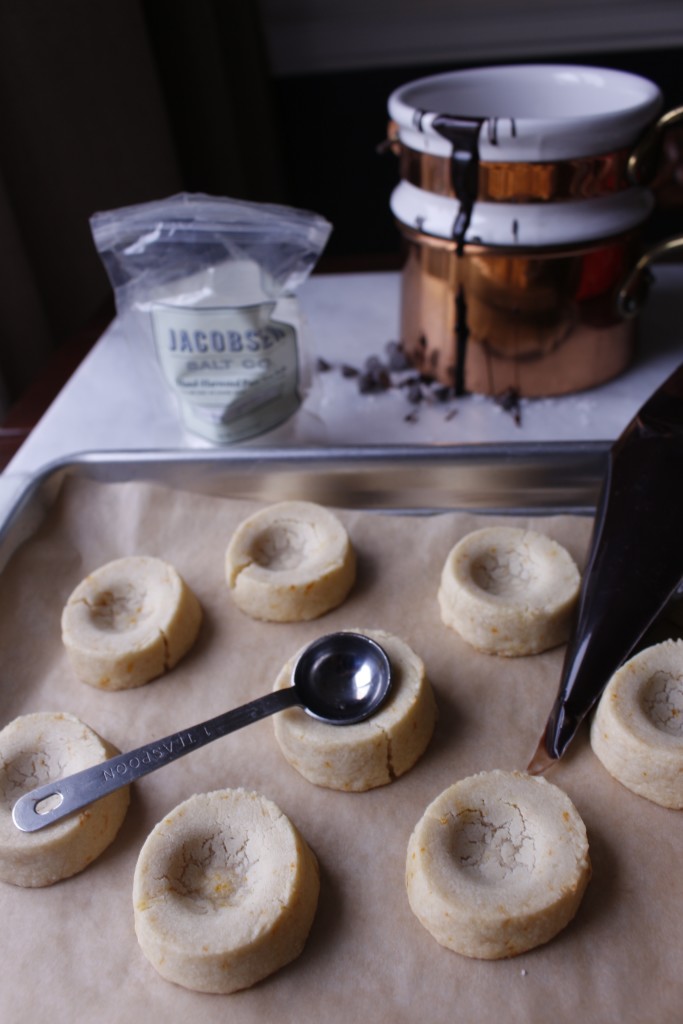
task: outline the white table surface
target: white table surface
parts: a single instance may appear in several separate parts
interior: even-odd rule
[[[521,424],[491,398],[469,395],[446,407],[419,405],[416,423],[405,418],[413,409],[402,390],[362,396],[355,380],[342,376],[341,363],[361,367],[368,355],[384,356],[386,343],[398,337],[400,274],[394,273],[315,275],[304,284],[299,295],[302,318],[302,342],[313,366],[320,356],[334,366],[328,373],[314,372],[299,411],[284,424],[241,445],[261,446],[399,444],[458,444],[604,440],[615,439],[647,397],[683,359],[683,266],[657,266],[655,280],[639,326],[639,353],[632,368],[604,387],[562,398],[521,401]],[[29,478],[51,462],[90,450],[206,449],[211,445],[184,431],[173,400],[151,355],[143,355],[124,331],[118,318],[105,332],[0,476],[0,517]]]

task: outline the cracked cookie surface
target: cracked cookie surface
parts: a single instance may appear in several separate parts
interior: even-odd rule
[[[37,787],[106,760],[120,752],[80,720],[70,714],[37,712],[14,719],[0,733],[0,879],[24,887],[46,886],[78,873],[94,860],[113,840],[125,816],[129,802],[129,788],[125,787],[97,801],[84,810],[40,831],[25,834],[15,826],[11,816],[12,807],[19,797]]]
[[[333,789],[360,792],[390,783],[411,769],[424,752],[433,734],[436,717],[436,706],[431,685],[427,679],[423,662],[403,640],[385,631],[360,629],[351,631],[365,634],[382,646],[391,662],[392,688],[389,696],[379,711],[363,722],[340,727],[315,720],[299,708],[286,709],[272,719],[275,736],[286,761],[305,778],[316,785]],[[284,665],[272,689],[282,689],[291,685],[292,673],[300,652]]]
[[[440,944],[460,954],[476,958],[495,959],[516,955],[550,940],[575,916],[591,872],[586,830],[576,809],[564,792],[545,780],[520,773],[495,770],[465,778],[441,793],[427,808],[409,839],[406,864],[406,887],[411,908],[418,919]]]
[[[343,524],[333,512],[312,502],[286,501],[263,508],[243,521],[232,536],[226,552],[225,566],[227,582],[236,605],[246,614],[258,620],[287,622],[304,621],[319,617],[342,603],[355,582],[356,566],[355,553]]]
[[[590,735],[592,749],[607,771],[625,787],[659,805],[676,809],[683,808],[683,640],[670,640],[644,649],[626,662],[611,678],[601,697],[592,722]]]
[[[142,556],[128,556],[108,563],[87,576],[70,595],[62,614],[62,637],[73,671],[80,680],[97,688],[115,690],[136,688],[172,669],[196,641],[203,614],[197,598],[173,566],[157,558]]]
[[[162,977],[193,990],[226,994],[251,986],[296,958],[302,951],[317,908],[319,877],[316,858],[294,826],[273,802],[258,794],[240,789],[227,789],[193,796],[173,810],[151,832],[140,853],[135,871],[133,893],[135,929],[142,951]]]
[[[473,647],[486,653],[508,656],[520,656],[538,653],[564,643],[568,636],[571,615],[579,592],[580,574],[570,554],[557,542],[538,532],[510,527],[486,527],[464,536],[450,551],[443,566],[438,593],[441,620]]]

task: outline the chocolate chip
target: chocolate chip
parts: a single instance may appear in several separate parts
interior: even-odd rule
[[[395,390],[402,390],[408,403],[413,407],[404,417],[405,422],[416,423],[419,418],[417,407],[424,403],[446,405],[457,398],[454,387],[441,384],[434,375],[416,368],[414,362],[407,359],[402,342],[393,340],[384,345],[385,359],[373,354],[366,357],[361,370],[349,364],[332,364],[320,356],[317,360],[317,370],[322,373],[337,369],[343,377],[357,380],[359,392],[363,394],[375,394]],[[507,411],[519,410],[519,396],[510,392],[500,395],[497,400]],[[457,409],[446,409],[445,419],[450,420],[456,415]],[[426,339],[421,339],[422,344],[426,344]]]
[[[419,404],[423,399],[423,394],[422,389],[419,383],[412,383],[407,391],[407,400],[412,404]]]
[[[384,369],[383,363],[377,356],[371,355],[366,360],[364,366],[365,370],[369,373],[373,373]]]
[[[359,391],[364,394],[383,392],[388,390],[391,386],[391,381],[388,373],[381,364],[379,366],[369,370],[358,377]]]
[[[516,388],[510,387],[495,397],[495,402],[505,411],[511,413],[517,426],[521,426],[521,416],[520,395]]]
[[[410,368],[410,363],[400,342],[390,341],[386,347],[389,369],[394,372],[400,372]]]

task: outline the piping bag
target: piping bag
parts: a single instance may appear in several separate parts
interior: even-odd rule
[[[678,588],[683,578],[683,363],[645,403],[609,451],[607,469],[600,494],[586,568],[582,581],[573,628],[566,650],[559,690],[537,749],[527,770],[532,774],[541,774],[562,756],[616,669],[627,659],[641,638]]]

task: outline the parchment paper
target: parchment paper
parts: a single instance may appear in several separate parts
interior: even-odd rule
[[[530,658],[501,659],[475,653],[439,621],[436,593],[442,564],[453,542],[482,521],[468,514],[407,517],[341,511],[359,555],[359,580],[345,605],[316,622],[289,626],[254,622],[234,608],[223,575],[223,555],[232,530],[254,505],[175,492],[153,485],[70,481],[40,531],[13,557],[0,582],[0,725],[29,710],[65,710],[76,714],[123,750],[191,725],[270,690],[282,662],[317,634],[343,627],[385,628],[402,636],[424,660],[440,707],[437,731],[425,756],[410,773],[391,785],[362,795],[316,789],[285,763],[275,742],[271,721],[265,720],[189,755],[136,783],[126,821],[113,845],[83,873],[48,889],[27,890],[0,883],[3,940],[0,961],[0,1018],[3,1022],[124,1021],[343,1022],[565,1022],[681,1022],[683,991],[680,951],[683,934],[683,887],[680,881],[683,817],[638,798],[613,781],[590,751],[586,728],[548,778],[569,793],[587,824],[594,875],[575,921],[551,943],[514,959],[492,962],[469,960],[440,947],[412,915],[405,893],[404,872],[407,838],[429,802],[456,779],[491,768],[524,769],[536,746],[558,688],[562,649]],[[240,785],[267,794],[293,820],[320,858],[322,881],[319,909],[302,957],[256,987],[227,997],[196,994],[162,980],[140,952],[133,929],[131,886],[138,851],[155,822],[193,792]],[[201,600],[206,617],[196,647],[171,674],[136,691],[98,692],[74,680],[61,646],[59,619],[68,594],[86,573],[112,558],[135,553],[158,555],[174,563]],[[591,530],[587,519],[561,518],[521,520],[564,542],[581,565]]]

